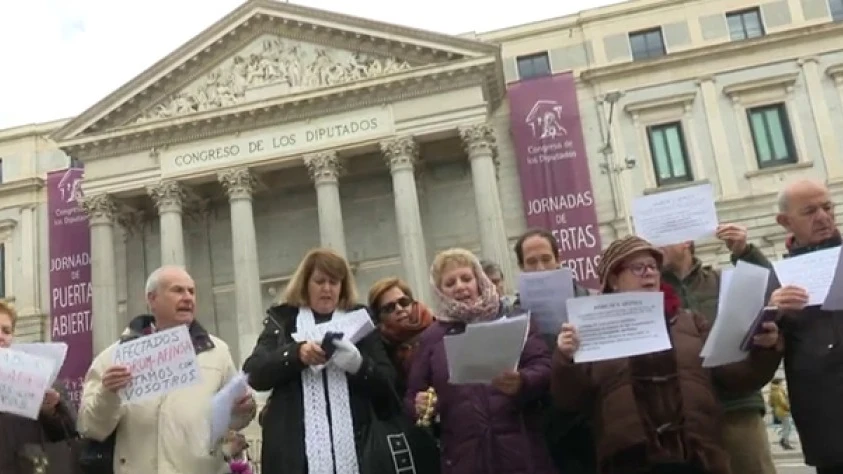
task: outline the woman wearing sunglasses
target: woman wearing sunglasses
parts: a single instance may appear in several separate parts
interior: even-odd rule
[[[414,300],[412,292],[407,283],[397,277],[388,277],[375,282],[368,293],[368,305],[377,325],[387,350],[398,374],[396,385],[396,391],[403,396],[406,386],[406,378],[409,372],[412,354],[418,342],[418,337],[434,320],[432,313],[424,304]]]

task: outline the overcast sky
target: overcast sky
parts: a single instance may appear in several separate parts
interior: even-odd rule
[[[116,89],[241,4],[241,0],[0,0],[0,129],[69,117],[80,113]],[[546,0],[522,0],[494,2],[475,0],[425,0],[416,2],[376,0],[297,0],[298,4],[451,34],[487,31],[577,12],[586,9],[619,2],[619,0],[570,0],[553,2]]]

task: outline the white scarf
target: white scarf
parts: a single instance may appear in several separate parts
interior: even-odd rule
[[[350,406],[348,384],[345,372],[331,364],[318,367],[312,366],[301,373],[304,410],[305,444],[309,474],[359,474],[354,435],[353,420]],[[296,320],[297,333],[292,336],[297,342],[312,341],[320,342],[326,332],[340,330],[345,322],[341,320],[345,313],[341,311],[334,311],[331,321],[317,325],[312,311],[308,308],[301,307]],[[324,389],[322,371],[326,373],[328,398]],[[328,414],[330,409],[330,423]],[[331,450],[333,446],[333,459]]]

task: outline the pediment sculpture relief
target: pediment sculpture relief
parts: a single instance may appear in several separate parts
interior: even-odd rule
[[[158,120],[241,104],[249,100],[247,94],[250,90],[271,86],[276,96],[280,96],[391,74],[412,68],[408,62],[389,57],[377,57],[355,52],[323,47],[318,45],[268,35],[258,39],[248,47],[183,90],[148,110],[135,123]]]

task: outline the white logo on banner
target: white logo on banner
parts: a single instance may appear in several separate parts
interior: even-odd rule
[[[524,121],[530,126],[533,136],[542,139],[553,139],[565,136],[569,133],[561,124],[560,120],[562,115],[563,106],[556,101],[546,100],[539,100],[534,105]]]

